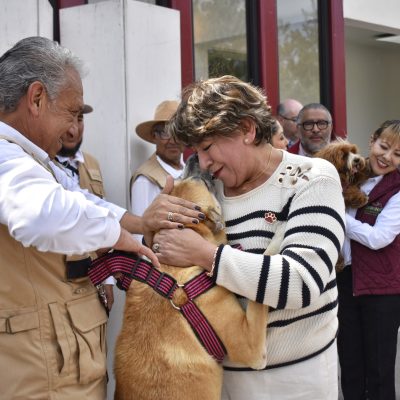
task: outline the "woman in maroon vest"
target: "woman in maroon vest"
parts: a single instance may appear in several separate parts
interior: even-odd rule
[[[362,189],[369,197],[368,204],[357,210],[348,210],[346,217],[346,232],[347,240],[342,248],[346,267],[337,277],[339,293],[339,323],[338,346],[343,394],[345,399],[396,400],[394,377],[398,330],[400,326],[400,170],[400,120],[385,121],[373,134],[371,139],[369,160],[370,168],[370,178],[363,184]]]

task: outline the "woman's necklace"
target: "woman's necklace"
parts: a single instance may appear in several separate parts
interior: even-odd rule
[[[268,171],[269,166],[272,156],[272,145],[270,145],[270,149],[267,163],[265,170],[266,174]]]
[[[261,169],[259,173],[254,176],[249,183],[254,187],[258,186],[259,184],[263,183],[268,180],[270,176],[268,173],[269,166],[272,158],[272,153],[273,149],[272,145],[269,145],[270,149],[268,155],[268,159],[265,167]]]
[[[237,196],[252,190],[265,182],[269,179],[270,175],[268,175],[268,170],[271,162],[273,149],[272,145],[269,145],[270,149],[269,148],[268,158],[267,162],[264,168],[262,168],[259,172],[252,175],[250,179],[245,180],[239,187],[231,188],[224,188],[225,195],[229,197],[232,196]]]

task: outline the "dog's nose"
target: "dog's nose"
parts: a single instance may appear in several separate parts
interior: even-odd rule
[[[355,157],[353,160],[354,163],[356,164],[360,163],[361,160],[360,157]]]

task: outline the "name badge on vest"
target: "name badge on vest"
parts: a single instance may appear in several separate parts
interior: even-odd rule
[[[379,202],[375,202],[370,205],[366,206],[364,210],[365,214],[376,216],[379,215],[383,208],[382,204]]]

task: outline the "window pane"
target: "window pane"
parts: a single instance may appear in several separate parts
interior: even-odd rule
[[[279,71],[280,99],[295,98],[304,104],[320,101],[319,68],[318,29],[318,17],[317,0],[277,0],[278,28],[279,60]]]
[[[193,23],[194,35],[195,79],[201,79],[219,76],[227,74],[233,75],[244,80],[248,78],[247,66],[246,23],[245,4],[245,0],[193,0]]]

